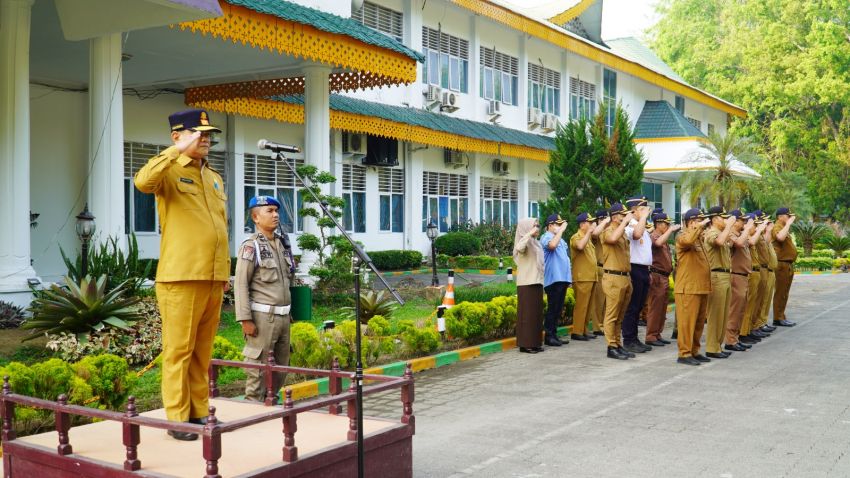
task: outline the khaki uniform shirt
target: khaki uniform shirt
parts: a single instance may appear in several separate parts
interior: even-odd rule
[[[597,265],[598,269],[602,267],[603,256],[603,252],[602,237],[604,234],[604,230],[599,236],[593,237],[592,235],[590,242],[593,244],[596,255]]]
[[[709,263],[710,269],[723,269],[727,270],[731,269],[731,255],[728,240],[726,244],[718,246],[715,241],[723,232],[712,226],[703,233],[703,244]]]
[[[226,194],[221,176],[204,161],[201,167],[197,167],[193,159],[180,153],[173,145],[152,158],[136,174],[134,183],[139,192],[155,194],[161,229],[160,257],[156,277],[156,282],[193,281],[228,281],[230,276],[230,263],[226,211]]]
[[[697,294],[707,294],[711,292],[711,280],[708,259],[704,251],[701,238],[702,228],[689,229],[678,235],[676,240],[677,270],[674,286],[674,293]]]
[[[745,243],[744,247],[737,247],[733,245],[731,249],[731,270],[733,273],[744,274],[748,274],[752,272],[752,261],[749,244]],[[741,236],[733,231],[730,235],[730,238],[733,242]]]
[[[777,238],[777,234],[784,228],[775,223],[773,230],[773,247],[775,250],[778,260],[783,261],[795,261],[798,255],[797,250],[793,242],[791,235],[789,234],[784,241],[779,241]]]
[[[760,241],[764,244],[764,249],[766,253],[768,268],[774,271],[778,268],[778,260],[776,252],[772,246],[768,244],[766,240],[762,238]]]
[[[258,232],[252,235],[242,243],[238,252],[234,286],[236,321],[252,320],[251,303],[256,303],[274,306],[292,305],[289,288],[295,276],[291,271],[291,263],[280,240],[276,238],[274,242],[268,240],[263,234]]]
[[[761,266],[763,262],[759,254],[758,241],[753,245],[749,245],[752,269],[753,271],[760,270]]]
[[[584,236],[583,232],[579,230],[569,240],[572,271],[572,277],[574,282],[585,281],[597,282],[597,260],[596,251],[592,239],[588,241],[583,250],[579,250],[577,246]],[[591,234],[588,230],[587,234]]]
[[[761,267],[773,268],[769,266],[769,261],[768,248],[766,241],[763,236],[758,239],[756,245],[756,249],[757,249]]]
[[[616,243],[612,244],[606,242],[610,239],[614,239],[614,234],[618,226],[611,222],[602,234],[603,239],[603,269],[611,271],[630,272],[630,242],[626,237],[625,233],[621,234]]]
[[[663,272],[668,274],[672,272],[672,258],[669,245],[665,243],[661,246],[657,246],[655,243],[662,235],[659,231],[654,231],[650,236],[652,243],[652,247],[653,261],[652,265],[653,269]]]

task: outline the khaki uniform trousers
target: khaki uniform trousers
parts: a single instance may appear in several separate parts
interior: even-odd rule
[[[575,296],[575,302],[573,316],[572,333],[582,335],[587,333],[587,327],[591,314],[591,307],[597,282],[591,281],[577,281],[572,284]]]
[[[742,331],[742,324],[747,304],[749,274],[744,276],[732,273],[731,276],[731,296],[728,319],[727,321],[725,342],[729,345],[733,345],[738,343],[738,338]]]
[[[761,272],[754,271],[749,274],[748,281],[748,291],[747,302],[740,331],[739,336],[745,336],[749,335],[757,321],[759,308],[764,294],[764,283],[761,277]]]
[[[593,331],[603,331],[603,326],[605,306],[605,296],[603,291],[602,282],[604,273],[602,267],[597,267],[597,280],[596,285],[594,288],[590,306],[590,319],[592,322]]]
[[[665,324],[668,301],[669,278],[654,272],[650,272],[650,285],[648,297],[648,305],[647,321],[645,341],[655,341],[660,339]]]
[[[213,281],[181,281],[177,282],[157,282],[156,287],[157,299],[162,319],[162,370],[161,389],[163,404],[169,421],[186,421],[191,418],[202,418],[208,415],[208,396],[209,386],[208,371],[212,353],[213,342],[218,328],[223,294],[223,282]]]
[[[793,264],[780,261],[775,272],[776,284],[775,294],[773,300],[773,321],[776,322],[786,319],[785,312],[794,275],[794,269]]]
[[[604,274],[602,283],[602,287],[605,297],[605,310],[603,326],[607,343],[609,347],[616,347],[621,346],[622,326],[623,319],[631,297],[632,289],[631,281],[629,276],[624,276],[608,274]]]
[[[711,285],[712,289],[708,296],[708,325],[706,335],[706,351],[712,353],[718,353],[722,351],[721,347],[726,329],[731,297],[731,286],[730,273],[722,272],[711,272]]]
[[[767,278],[764,289],[764,294],[760,312],[758,315],[758,319],[756,327],[760,327],[766,325],[768,322],[771,305],[774,297],[776,280],[775,276],[775,272],[767,272]]]
[[[290,356],[290,324],[291,320],[289,315],[278,315],[271,313],[252,311],[252,318],[257,330],[257,337],[245,336],[246,342],[243,352],[245,362],[263,364],[267,363],[268,353],[273,353],[275,365],[288,365]],[[245,369],[246,381],[245,398],[249,400],[263,401],[266,395],[266,388],[263,372],[259,369]],[[279,390],[284,385],[286,373],[272,373],[272,388],[276,401],[279,396]]]
[[[708,302],[708,294],[695,294],[675,293],[676,319],[678,323],[678,335],[677,333],[678,354],[679,358],[690,357],[698,355],[700,350],[700,341],[706,321]]]

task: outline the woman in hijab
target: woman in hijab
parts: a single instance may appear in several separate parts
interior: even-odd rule
[[[535,353],[542,352],[543,287],[544,275],[544,254],[540,242],[536,240],[539,230],[538,218],[528,218],[519,221],[516,231],[513,257],[517,269],[515,273],[516,278],[518,301],[518,318],[516,327],[517,345],[522,353]]]

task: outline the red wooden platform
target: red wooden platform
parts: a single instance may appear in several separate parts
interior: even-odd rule
[[[354,389],[341,392],[342,379],[353,375],[336,368],[328,371],[214,360],[211,373],[210,415],[206,426],[166,421],[163,409],[137,414],[132,396],[124,413],[100,410],[67,404],[62,396],[55,402],[14,394],[6,379],[0,397],[0,412],[2,416],[3,472],[4,477],[172,477],[203,476],[207,478],[226,476],[255,477],[356,477],[356,413]],[[413,390],[412,372],[409,367],[403,377],[365,375],[370,384],[364,387],[364,396],[397,388],[401,393],[401,417],[398,421],[364,417],[365,468],[367,476],[412,477],[412,437],[416,429],[412,412]],[[265,404],[217,397],[215,378],[219,366],[234,366],[329,377],[330,395],[296,403],[288,398],[282,406],[272,406],[273,394],[269,388]],[[15,406],[29,406],[53,410],[56,416],[56,431],[15,439],[13,419]],[[193,442],[176,441],[165,433],[169,429],[199,433],[200,439]],[[71,415],[100,419],[97,423],[70,427]],[[340,414],[343,403],[347,414]]]

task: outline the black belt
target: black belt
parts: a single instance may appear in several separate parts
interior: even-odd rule
[[[649,269],[650,267],[651,266],[641,264],[631,263],[631,267],[633,268],[638,267],[636,268]]]
[[[796,261],[792,260],[779,260],[779,262],[788,263],[788,264],[792,264]]]
[[[731,272],[732,274],[741,276],[746,277],[748,277],[749,274],[747,273]]]
[[[774,272],[774,269],[768,268],[767,267],[767,271],[770,272]]]
[[[753,266],[755,267],[752,267],[752,272],[759,272],[761,268]]]
[[[597,265],[598,267],[602,267],[605,265],[602,263],[598,263],[597,261]]]
[[[650,266],[650,272],[654,273],[667,277],[672,273],[670,272],[666,272],[655,268]]]
[[[603,272],[606,274],[616,275],[623,276],[627,276],[627,278],[630,274],[628,272],[618,271],[603,269]]]
[[[760,264],[762,268],[768,268],[768,264]]]
[[[719,268],[715,268],[710,270],[712,271],[710,272],[715,272],[730,273],[730,269]]]

